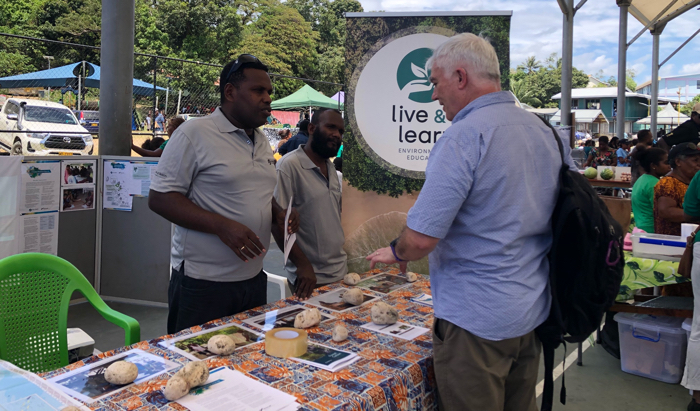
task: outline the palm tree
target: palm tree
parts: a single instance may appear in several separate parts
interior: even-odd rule
[[[542,63],[538,60],[537,60],[535,56],[529,56],[524,62],[520,64],[517,68],[524,71],[529,75],[533,73],[542,67]]]
[[[540,107],[542,104],[540,100],[534,96],[534,93],[528,87],[524,80],[517,81],[511,81],[511,90],[518,100],[522,103],[524,103],[534,107]]]

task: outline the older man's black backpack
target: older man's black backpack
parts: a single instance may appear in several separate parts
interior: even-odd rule
[[[544,122],[552,131],[560,151],[562,162],[559,193],[552,219],[553,241],[549,256],[552,303],[549,318],[535,330],[542,343],[545,370],[542,411],[552,410],[553,400],[553,376],[554,350],[562,343],[576,343],[584,341],[599,327],[606,311],[610,308],[618,294],[624,271],[623,242],[624,234],[620,225],[611,215],[606,206],[586,179],[576,171],[572,171],[564,161],[564,151],[558,134],[549,123]],[[560,401],[565,404],[566,393],[563,381]]]

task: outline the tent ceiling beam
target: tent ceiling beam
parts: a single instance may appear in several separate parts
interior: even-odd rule
[[[699,29],[692,35],[682,44],[672,53],[661,63],[660,62],[659,67],[663,66],[666,62],[674,56],[679,51],[686,45],[695,37],[699,34],[700,34],[700,29]]]
[[[665,24],[669,22],[679,16],[683,14],[692,8],[700,5],[700,0],[694,0],[682,7],[665,17],[659,20],[659,24]]]
[[[648,22],[645,26],[631,41],[627,43],[627,48],[632,44],[648,29],[656,24],[664,15],[678,0],[672,0],[652,21]]]

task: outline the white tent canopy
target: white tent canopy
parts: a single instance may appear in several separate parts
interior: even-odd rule
[[[629,7],[629,13],[641,23],[646,26],[656,18],[660,21],[669,21],[693,7],[697,5],[697,0],[634,0]],[[658,14],[668,8],[660,17]]]
[[[595,109],[574,109],[570,111],[575,114],[575,119],[576,123],[608,123],[607,119],[601,110]],[[554,115],[549,121],[556,122],[561,122],[561,111],[557,111]]]
[[[660,125],[672,125],[670,126],[678,125],[688,120],[689,117],[675,110],[669,102],[662,110],[657,113],[657,124]],[[651,116],[639,120],[635,123],[639,124],[643,124],[647,125],[651,124]]]

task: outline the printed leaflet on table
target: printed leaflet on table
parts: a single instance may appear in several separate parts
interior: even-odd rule
[[[363,328],[405,340],[412,340],[423,334],[428,333],[429,329],[400,322],[389,325],[378,325],[372,322],[360,326]]]
[[[384,294],[387,294],[391,292],[404,287],[410,284],[405,276],[389,274],[379,274],[365,279],[356,284],[356,287],[367,289]]]
[[[304,303],[327,309],[332,311],[341,312],[351,310],[358,307],[345,302],[342,299],[342,294],[349,289],[342,288],[311,298]],[[367,294],[364,294],[364,300],[363,304],[373,300],[378,299],[378,297]]]
[[[245,323],[260,329],[264,331],[268,331],[274,328],[294,328],[295,316],[309,308],[299,305],[296,306],[289,306],[250,318],[243,321]],[[323,322],[335,318],[327,314],[321,313]]]
[[[419,304],[432,307],[433,305],[433,300],[431,295],[424,293],[417,297],[411,298],[411,301]]]
[[[138,349],[135,349],[91,363],[74,370],[49,379],[48,382],[54,385],[66,393],[86,403],[91,403],[125,389],[133,385],[146,381],[180,366],[180,364],[176,363]],[[133,383],[121,386],[108,383],[104,377],[104,372],[108,366],[117,361],[126,361],[135,364],[138,368],[138,376]]]
[[[238,371],[233,371],[223,366],[210,371],[209,378],[205,384],[192,389],[189,394],[176,402],[192,411],[227,411],[231,410],[242,411],[289,411],[298,409],[300,405],[296,401],[295,397],[251,378]]]
[[[236,349],[264,340],[264,336],[256,332],[240,326],[229,324],[212,328],[195,333],[181,336],[168,340],[160,342],[159,345],[193,360],[201,360],[216,356],[207,349],[208,340],[216,335],[227,335],[233,338],[236,343]]]
[[[290,357],[292,360],[332,372],[335,372],[346,367],[359,360],[360,358],[357,354],[350,352],[335,349],[318,344],[310,343],[307,348],[307,352],[299,357]]]
[[[59,411],[66,407],[71,406],[87,411],[89,409],[84,406],[41,378],[30,372],[16,367],[8,362],[0,360],[0,409],[12,411],[36,410]]]

